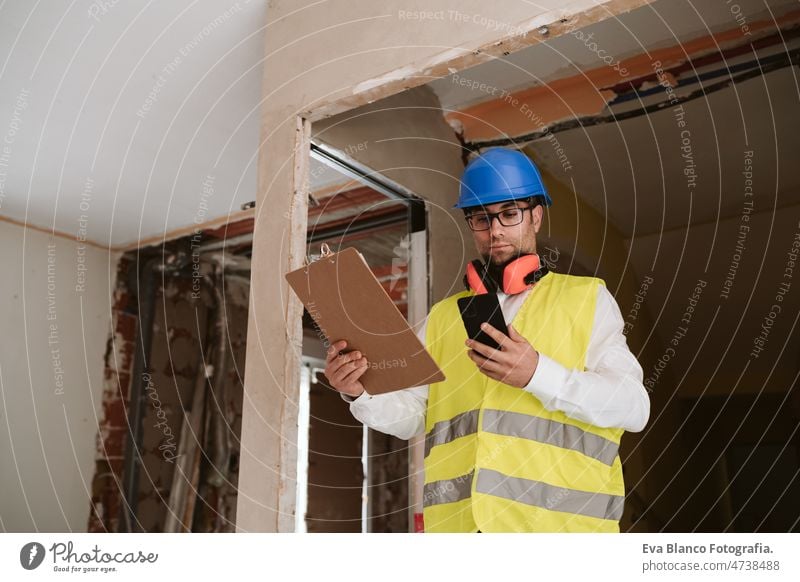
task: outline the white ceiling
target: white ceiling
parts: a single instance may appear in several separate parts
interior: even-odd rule
[[[9,0],[0,6],[0,140],[19,126],[8,145],[0,215],[76,236],[83,214],[89,239],[102,244],[123,245],[238,210],[241,204],[255,199],[259,114],[266,0],[139,2],[99,2],[76,0],[69,4]],[[150,92],[158,91],[149,111],[144,111]],[[204,181],[213,185],[206,190],[207,211],[202,206]]]

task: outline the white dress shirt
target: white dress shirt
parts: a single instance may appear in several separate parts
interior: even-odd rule
[[[628,347],[623,331],[623,319],[616,301],[604,285],[599,285],[594,321],[586,356],[585,371],[568,369],[540,352],[537,367],[525,390],[540,400],[543,406],[550,411],[560,410],[569,417],[603,428],[613,427],[635,432],[642,431],[649,417],[650,407],[649,397],[643,385],[643,372],[639,363]],[[405,440],[424,433],[428,385],[373,396],[365,393],[354,399],[343,394],[343,398],[350,403],[350,411],[357,420],[376,430]],[[498,299],[506,321],[511,323],[528,295],[536,290],[536,286],[513,296],[498,291]],[[424,345],[428,318],[416,333]]]

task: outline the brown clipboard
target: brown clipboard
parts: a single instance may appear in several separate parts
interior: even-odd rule
[[[345,351],[359,350],[367,358],[369,367],[360,380],[369,394],[376,395],[445,380],[444,374],[419,340],[405,318],[369,268],[361,254],[352,247],[337,253],[328,253],[326,244],[319,259],[284,276],[314,320],[326,347],[331,343],[343,339],[349,343]]]

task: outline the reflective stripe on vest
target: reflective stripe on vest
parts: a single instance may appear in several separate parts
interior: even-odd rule
[[[616,458],[619,445],[612,441],[585,431],[576,426],[568,424],[519,413],[499,410],[485,410],[482,429],[487,432],[507,436],[527,439],[580,452],[605,464],[611,466]]]
[[[451,419],[438,422],[434,426],[426,435],[424,456],[427,457],[433,447],[447,443],[464,436],[477,432],[479,410],[472,410],[458,415]]]
[[[566,512],[603,519],[619,520],[623,514],[624,497],[598,493],[593,493],[554,486],[537,481],[506,476],[499,472],[487,469],[480,469],[476,485],[476,492],[483,493],[550,510]]]
[[[490,469],[480,469],[476,485],[476,492],[503,498],[550,510],[566,512],[603,519],[620,520],[624,505],[624,497],[612,495],[588,492],[553,486],[542,482],[520,478],[511,477]],[[470,497],[474,472],[454,479],[433,482],[425,485],[423,495],[423,507],[429,507],[435,505],[456,502]]]
[[[619,445],[612,441],[585,431],[577,426],[514,412],[488,409],[484,411],[482,431],[500,435],[526,439],[576,451],[611,466],[617,456]],[[445,444],[459,438],[477,432],[479,410],[472,410],[458,415],[452,419],[438,422],[426,436],[424,457],[428,456],[433,447]]]
[[[423,492],[423,507],[428,507],[433,505],[456,502],[470,497],[474,471],[454,479],[438,481],[425,484]]]

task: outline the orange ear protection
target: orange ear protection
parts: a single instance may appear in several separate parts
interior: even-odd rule
[[[502,291],[508,294],[517,294],[522,292],[530,285],[534,284],[549,272],[546,266],[541,266],[537,253],[519,257],[507,265],[503,270]],[[496,293],[499,288],[498,283],[480,260],[473,260],[467,267],[464,282],[467,289],[471,289],[477,294]]]

